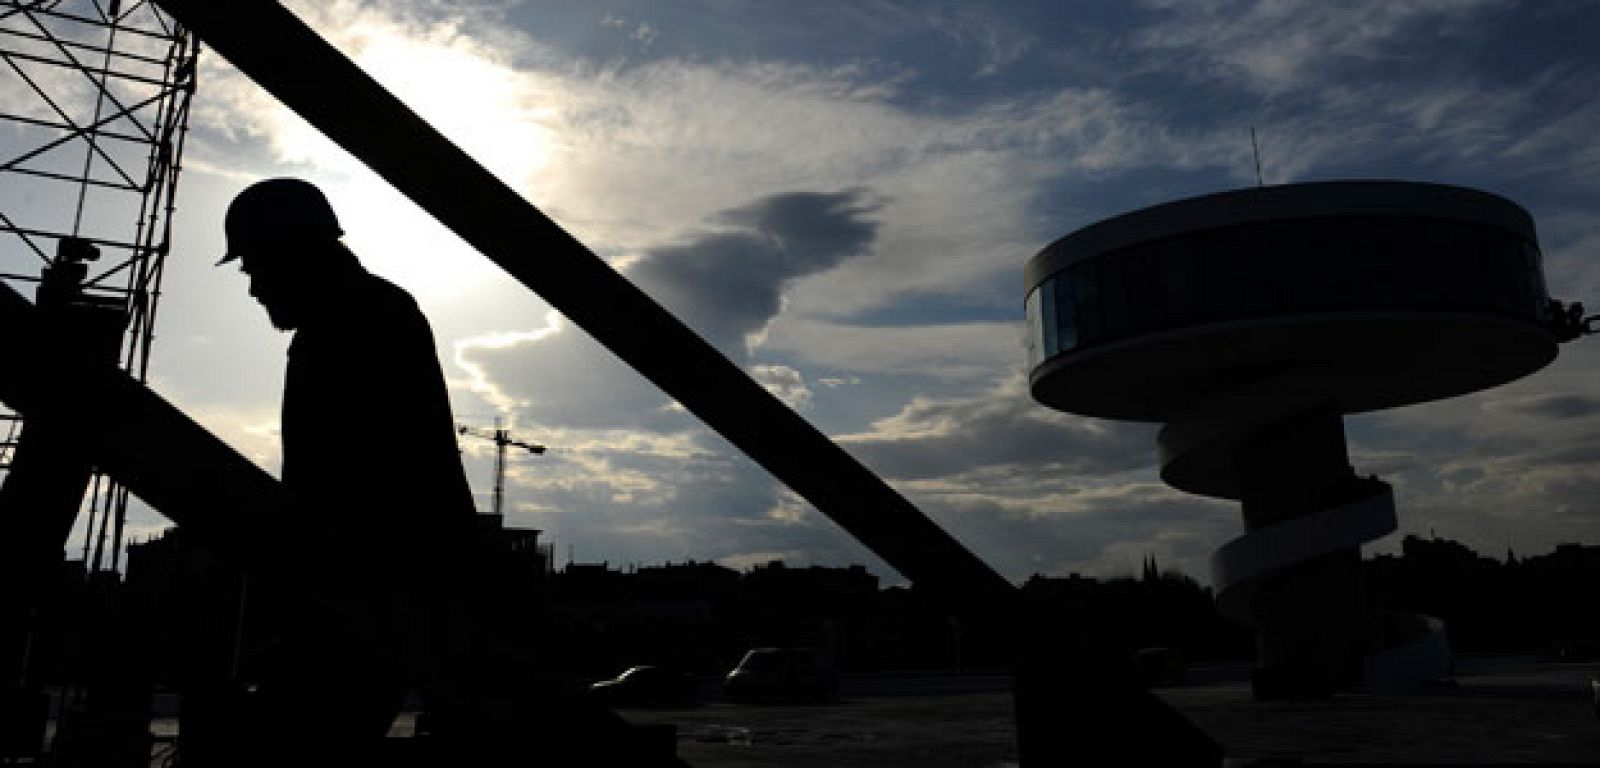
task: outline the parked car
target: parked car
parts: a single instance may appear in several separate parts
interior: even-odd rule
[[[1600,660],[1600,642],[1580,639],[1566,639],[1550,643],[1541,655],[1541,660],[1556,663],[1590,663]]]
[[[615,707],[688,707],[698,704],[695,681],[691,676],[679,669],[667,666],[642,665],[631,667],[614,678],[597,682],[590,686],[590,695],[605,705]]]
[[[1132,658],[1133,671],[1137,680],[1146,687],[1181,685],[1185,681],[1187,669],[1182,655],[1175,650],[1164,647],[1150,647],[1136,651]]]
[[[756,703],[821,703],[833,701],[837,696],[837,676],[831,663],[819,649],[791,647],[755,648],[747,652],[738,664],[723,680],[723,693],[727,698],[737,701]]]

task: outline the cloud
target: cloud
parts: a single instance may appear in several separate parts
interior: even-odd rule
[[[1562,542],[1593,540],[1593,501],[1600,492],[1600,471],[1592,457],[1600,454],[1600,400],[1590,395],[1598,350],[1582,341],[1563,346],[1561,357],[1546,370],[1499,388],[1457,398],[1347,419],[1357,471],[1374,472],[1394,485],[1402,532],[1430,531],[1465,542],[1481,552],[1499,552],[1510,543],[1520,552],[1543,552]],[[1370,450],[1386,457],[1365,465],[1361,459]]]
[[[813,393],[798,370],[788,366],[780,365],[760,364],[751,367],[750,374],[754,379],[770,392],[796,410],[804,410],[812,403]]]
[[[648,50],[659,35],[659,30],[647,22],[634,22],[623,16],[608,12],[599,21],[600,26],[618,29],[624,31],[629,39],[638,43],[641,50]]]
[[[1237,165],[1238,147],[1197,136],[1175,135],[1159,113],[1105,88],[1059,87],[986,99],[959,110],[897,97],[902,83],[856,61],[827,66],[776,60],[655,58],[628,65],[555,60],[544,43],[504,25],[492,10],[425,5],[403,10],[346,1],[296,8],[316,28],[492,171],[529,197],[596,251],[612,259],[702,237],[701,223],[754,201],[801,190],[873,190],[848,202],[814,201],[859,206],[876,229],[873,249],[836,270],[814,270],[789,293],[795,315],[846,314],[918,295],[961,295],[973,301],[1012,302],[1013,281],[1000,278],[1062,225],[1033,219],[1036,195],[1069,174],[1104,175],[1141,167]],[[396,198],[318,134],[230,70],[213,61],[205,74],[209,86],[196,108],[195,162],[221,167],[298,165],[328,179],[334,199],[360,201],[351,230],[361,252],[462,251],[451,235],[414,221],[427,219],[414,209],[395,215]],[[387,257],[384,267],[421,292],[467,294],[494,274],[465,257],[444,268]],[[961,12],[942,17],[950,34],[995,48],[999,63],[1027,36],[995,13]],[[731,237],[701,247],[748,248],[749,241]]]
[[[1570,207],[1564,207],[1555,213],[1537,216],[1547,283],[1551,295],[1565,301],[1578,301],[1590,308],[1590,314],[1600,305],[1600,261],[1592,256],[1600,251],[1600,217],[1585,203],[1573,201]],[[1565,354],[1580,352],[1584,347],[1569,347]],[[1595,130],[1600,133],[1600,121]]]
[[[1133,572],[1143,555],[1156,555],[1165,567],[1175,567],[1206,581],[1209,576],[1207,562],[1211,551],[1242,532],[1236,505],[1184,494],[1161,484],[1151,468],[1099,475],[1047,474],[1022,468],[993,467],[971,474],[905,484],[905,491],[942,526],[1007,577],[1019,581],[1034,573],[1061,575],[1072,571],[1098,577],[1126,576]]]
[[[738,570],[747,570],[755,566],[764,565],[773,561],[783,561],[791,563],[796,563],[805,559],[808,553],[797,550],[785,550],[783,551],[769,551],[745,552],[721,557],[716,560],[720,565]]]
[[[874,421],[869,431],[839,437],[840,442],[888,477],[905,479],[955,476],[998,465],[1014,473],[1023,468],[1067,475],[1098,475],[1150,466],[1154,453],[1154,430],[1148,426],[1080,417],[1056,411],[1033,401],[1021,376],[1009,376],[985,392],[972,396],[945,398],[915,397],[895,415]]]
[[[1511,401],[1501,401],[1492,405],[1515,413],[1552,418],[1567,418],[1592,416],[1600,413],[1600,398],[1584,394],[1570,394],[1549,393],[1530,396]]]
[[[476,357],[483,350],[501,350],[539,342],[558,332],[562,321],[557,313],[551,312],[546,315],[545,327],[521,331],[499,331],[458,340],[453,344],[454,352],[451,361],[468,375],[467,388],[481,396],[498,411],[507,412],[526,403],[508,393],[506,388],[497,383]]]
[[[783,291],[792,281],[836,266],[867,251],[877,228],[867,217],[876,209],[859,189],[838,193],[793,193],[773,196],[717,214],[709,223],[714,229],[683,245],[653,248],[627,271],[628,277],[733,359],[745,358],[750,342],[782,308]]]
[[[1021,324],[980,322],[903,325],[865,325],[839,321],[785,317],[773,324],[760,343],[762,352],[789,354],[815,367],[861,374],[912,374],[949,380],[966,380],[980,384],[990,381],[997,372],[1019,368],[1023,359]],[[848,381],[834,376],[835,382],[824,386],[835,387]]]
[[[665,435],[557,429],[540,435],[552,447],[543,457],[529,462],[525,472],[508,480],[511,499],[537,499],[512,504],[511,522],[541,528],[560,550],[572,544],[579,559],[608,559],[614,562],[656,562],[691,558],[747,562],[773,552],[792,562],[869,562],[882,573],[888,569],[836,527],[799,503],[756,467],[699,431]]]
[[[1557,65],[1522,79],[1494,82],[1471,70],[1444,68],[1418,78],[1416,73],[1368,82],[1346,77],[1318,86],[1314,109],[1302,99],[1272,112],[1263,147],[1264,162],[1283,177],[1303,174],[1318,167],[1350,166],[1377,169],[1386,165],[1422,169],[1444,179],[1476,184],[1492,173],[1503,185],[1541,177],[1555,177],[1583,187],[1592,187],[1600,158],[1589,138],[1600,125],[1600,109],[1591,103],[1571,103],[1564,95],[1600,84],[1600,72],[1575,71]],[[1373,176],[1381,171],[1362,171]]]
[[[957,51],[970,49],[977,52],[978,65],[971,75],[973,79],[991,78],[1020,61],[1039,43],[1038,39],[1006,16],[994,13],[989,9],[973,6],[937,10],[931,14],[928,20],[933,27],[945,33]]]
[[[773,196],[721,212],[707,221],[706,230],[693,240],[652,249],[626,260],[626,275],[739,364],[750,363],[750,343],[782,309],[784,288],[802,276],[835,267],[865,251],[876,229],[866,217],[872,209],[858,190],[838,193],[793,193]],[[577,427],[630,426],[671,430],[684,428],[685,418],[667,408],[666,398],[592,340],[552,315],[543,329],[485,334],[456,342],[456,363],[471,373],[475,389],[487,393],[496,405],[523,404],[537,423]],[[793,403],[802,403],[810,397],[799,370],[763,362],[751,369],[764,383],[775,386]]]
[[[1553,57],[1527,57],[1514,63],[1484,58],[1482,51],[1528,46],[1523,17],[1539,11],[1499,0],[1319,3],[1313,0],[1176,2],[1157,0],[1145,3],[1152,21],[1133,35],[1134,77],[1179,78],[1216,93],[1219,109],[1203,118],[1227,124],[1235,146],[1246,145],[1247,125],[1259,128],[1262,165],[1268,183],[1331,175],[1385,177],[1409,173],[1469,184],[1556,175],[1574,185],[1593,186],[1600,156],[1590,138],[1600,126],[1600,106],[1572,95],[1592,91],[1600,80],[1593,66]],[[1588,23],[1584,19],[1560,20],[1568,9],[1556,9],[1539,25]]]
[[[1012,375],[993,382],[986,390],[973,395],[938,398],[915,397],[895,415],[874,421],[869,431],[839,437],[841,444],[883,475],[960,540],[1010,578],[1021,579],[1033,573],[1061,574],[1072,571],[1098,576],[1118,576],[1133,572],[1144,555],[1155,555],[1165,564],[1204,576],[1209,552],[1239,532],[1234,505],[1182,494],[1156,479],[1155,426],[1086,418],[1061,413],[1031,401],[1023,377]]]
[[[1498,552],[1511,545],[1521,552],[1544,552],[1561,543],[1594,540],[1593,500],[1600,491],[1600,473],[1591,458],[1600,446],[1600,434],[1592,434],[1583,447],[1568,446],[1517,454],[1503,454],[1471,446],[1452,453],[1420,456],[1410,470],[1384,478],[1395,484],[1401,532],[1434,531],[1438,535],[1462,541],[1480,552]]]
[[[682,428],[687,422],[681,414],[668,409],[666,396],[582,331],[563,323],[552,332],[536,336],[532,331],[518,341],[502,345],[484,343],[487,338],[511,338],[517,334],[497,331],[456,341],[456,357],[468,371],[474,371],[475,390],[485,393],[491,405],[499,408],[512,407],[529,422],[547,426],[588,429],[633,428],[667,432]]]
[[[1332,4],[1306,0],[1275,1],[1271,0],[1148,0],[1145,5],[1157,13],[1157,20],[1135,34],[1137,47],[1171,56],[1167,63],[1193,77],[1233,84],[1266,94],[1282,93],[1321,79],[1330,70],[1348,70],[1352,65],[1421,57],[1421,51],[1406,44],[1405,33],[1423,31],[1431,35],[1450,36],[1487,9],[1505,4],[1497,0],[1428,0],[1402,3],[1368,0]]]

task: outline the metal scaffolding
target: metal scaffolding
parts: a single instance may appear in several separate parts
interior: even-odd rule
[[[120,313],[122,336],[116,352],[119,367],[143,382],[148,365],[190,103],[195,87],[198,40],[163,10],[144,0],[0,0],[0,167],[0,280],[23,292],[39,292],[51,271],[73,272],[68,300]],[[97,472],[90,484],[82,553],[91,570],[99,570],[109,549],[109,568],[116,569],[129,496],[126,487]],[[16,413],[0,404],[0,482],[9,477],[26,426]]]

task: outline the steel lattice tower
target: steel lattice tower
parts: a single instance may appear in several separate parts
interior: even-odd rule
[[[0,174],[0,279],[46,303],[51,290],[65,290],[68,304],[90,307],[114,322],[105,348],[131,376],[144,381],[148,365],[190,104],[196,82],[197,39],[163,11],[145,0],[3,0],[0,4]],[[117,567],[129,491],[97,472],[86,488],[88,516],[82,550],[90,570],[98,570],[108,548],[112,570]],[[26,428],[17,414],[0,405],[0,480],[10,480]]]

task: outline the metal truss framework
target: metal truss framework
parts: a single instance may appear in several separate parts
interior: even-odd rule
[[[83,298],[121,310],[125,326],[117,365],[142,382],[147,372],[191,98],[195,89],[198,41],[166,12],[146,0],[4,0],[0,2],[0,237],[0,281],[19,289],[37,288],[44,270],[68,259],[93,262],[80,286]],[[96,473],[88,496],[83,555],[98,570],[108,548],[111,568],[117,567],[129,493],[117,480]],[[20,415],[0,407],[0,479],[8,472],[24,425]]]

